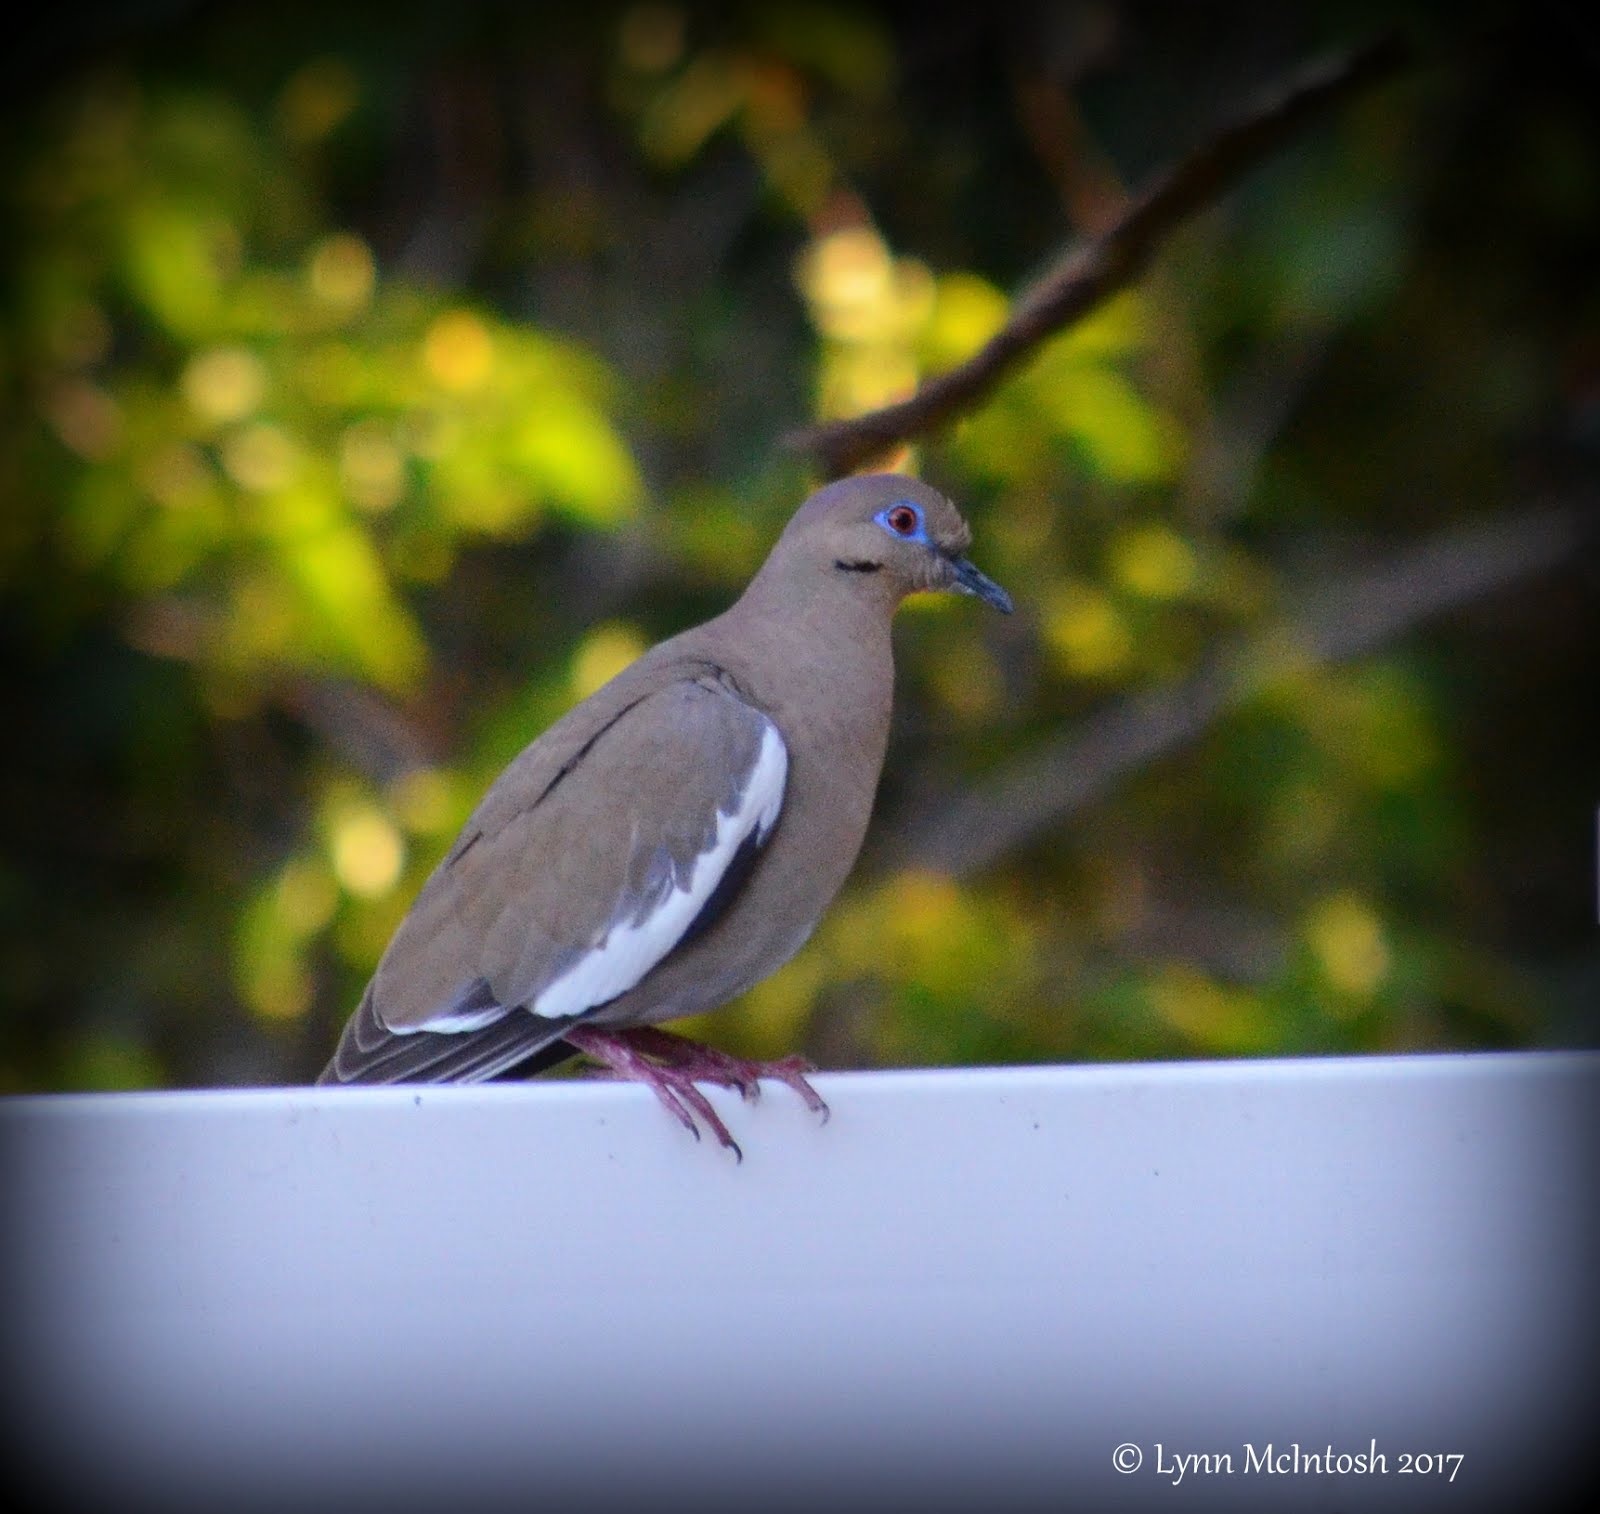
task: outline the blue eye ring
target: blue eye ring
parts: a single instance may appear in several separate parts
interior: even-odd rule
[[[892,536],[904,540],[926,544],[928,540],[922,509],[910,500],[899,500],[879,511],[873,520]]]

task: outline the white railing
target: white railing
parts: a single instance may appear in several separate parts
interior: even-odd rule
[[[742,1166],[708,1140],[697,1146],[640,1088],[566,1082],[478,1089],[290,1090],[31,1098],[0,1101],[8,1428],[25,1474],[69,1507],[470,1509],[681,1508],[1519,1508],[1587,1470],[1594,1411],[1596,1055],[1573,1053],[837,1075],[816,1080],[834,1112],[824,1127],[778,1086],[753,1107],[713,1094],[746,1151]]]

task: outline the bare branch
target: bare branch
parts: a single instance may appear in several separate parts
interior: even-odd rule
[[[1395,32],[1344,56],[1308,67],[1238,121],[1225,128],[1146,187],[1107,231],[1072,250],[1018,300],[1007,324],[971,359],[930,380],[914,397],[866,414],[796,431],[783,439],[790,449],[815,454],[829,478],[845,475],[971,410],[1049,337],[1085,315],[1138,277],[1170,234],[1201,210],[1216,202],[1260,162],[1301,134],[1317,118],[1409,65],[1413,49]]]
[[[351,766],[377,785],[386,786],[410,773],[431,765],[428,745],[406,716],[383,696],[353,680],[309,675],[286,678],[277,689],[280,703]]]
[[[932,807],[924,823],[909,825],[902,839],[888,846],[890,865],[923,867],[962,876],[979,870],[1104,796],[1119,780],[1201,737],[1221,717],[1245,703],[1289,657],[1335,662],[1372,652],[1423,621],[1563,562],[1586,540],[1585,513],[1563,506],[1447,530],[1382,564],[1289,600],[1308,606],[1302,615],[1263,634],[1244,639],[1187,680],[1118,702],[1062,737],[1024,755],[962,795]]]

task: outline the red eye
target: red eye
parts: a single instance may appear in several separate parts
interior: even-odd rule
[[[918,525],[918,516],[912,507],[902,504],[894,507],[888,512],[887,521],[893,531],[903,536],[912,536]]]

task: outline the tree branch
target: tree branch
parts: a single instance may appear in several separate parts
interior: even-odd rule
[[[399,709],[379,693],[351,679],[305,674],[285,678],[277,687],[278,703],[343,758],[347,764],[383,788],[412,772],[433,765],[427,741]]]
[[[1414,52],[1398,33],[1391,33],[1347,55],[1310,66],[1148,185],[1106,232],[1073,249],[1018,300],[1006,325],[970,359],[927,382],[914,397],[866,414],[795,431],[784,438],[786,447],[815,455],[829,477],[840,477],[973,409],[1050,336],[1079,319],[1137,278],[1170,234],[1199,211],[1216,202],[1260,162],[1301,134],[1314,120],[1409,65]]]
[[[968,791],[931,809],[885,849],[892,867],[919,867],[960,875],[974,873],[1104,796],[1119,780],[1197,739],[1218,720],[1246,702],[1288,657],[1334,662],[1361,656],[1388,643],[1415,625],[1564,561],[1587,539],[1586,514],[1577,507],[1556,507],[1444,531],[1374,568],[1360,570],[1326,588],[1288,597],[1308,607],[1302,615],[1263,634],[1243,639],[1189,678],[1173,686],[1136,695],[1099,712],[1072,732],[1020,757]]]

